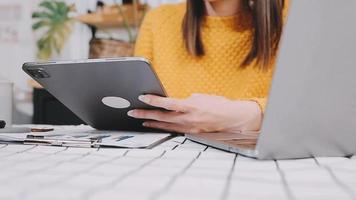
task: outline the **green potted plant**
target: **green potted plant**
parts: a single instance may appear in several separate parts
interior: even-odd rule
[[[47,60],[53,57],[54,53],[59,54],[61,53],[61,51],[71,32],[74,19],[69,16],[70,12],[74,10],[74,5],[68,5],[65,3],[60,1],[44,0],[38,5],[43,10],[32,13],[32,18],[35,19],[35,23],[31,26],[34,31],[41,31],[41,37],[37,41],[37,46],[38,50],[37,57],[40,59]]]

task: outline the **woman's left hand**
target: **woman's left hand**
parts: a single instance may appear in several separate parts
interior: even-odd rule
[[[253,101],[234,101],[220,96],[216,96],[200,94],[194,94],[190,97],[183,100],[152,95],[143,95],[139,96],[139,100],[149,105],[160,108],[166,109],[168,111],[154,110],[146,110],[138,109],[129,111],[128,115],[135,118],[148,120],[142,124],[147,127],[182,133],[192,133],[224,132],[237,133],[243,131],[257,131],[260,129],[262,118],[262,113],[257,103]]]

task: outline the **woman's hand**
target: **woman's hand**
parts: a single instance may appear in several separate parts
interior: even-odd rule
[[[233,101],[223,97],[200,94],[193,94],[192,96],[186,99],[182,100],[151,95],[145,95],[139,96],[139,100],[147,104],[152,106],[166,109],[168,111],[152,110],[146,110],[138,109],[129,111],[128,115],[135,118],[148,120],[142,124],[147,127],[182,133],[196,133],[219,132],[226,132],[235,133],[243,131],[257,131],[260,129],[262,118],[262,113],[257,103],[253,101]]]

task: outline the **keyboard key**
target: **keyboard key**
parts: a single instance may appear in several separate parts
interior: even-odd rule
[[[91,152],[91,155],[99,155],[107,157],[117,157],[122,156],[128,151],[127,149],[113,148],[100,148],[99,150],[95,152]]]
[[[110,164],[120,166],[137,166],[142,165],[152,160],[154,158],[138,158],[125,156],[125,157],[115,160],[111,161]]]
[[[186,140],[188,140],[183,136],[179,136],[175,137],[171,140],[173,141],[181,144]]]
[[[47,155],[39,154],[34,154],[25,152],[23,153],[17,153],[10,156],[9,156],[2,158],[2,162],[3,161],[7,160],[5,161],[20,162],[24,162],[31,161],[45,157]]]
[[[51,174],[44,172],[39,172],[35,173],[22,173],[15,179],[11,179],[8,184],[13,184],[15,188],[16,187],[22,186],[22,188],[30,189],[29,193],[34,188],[38,189],[39,188],[50,185],[51,184],[57,184],[57,183],[65,178],[65,174]]]
[[[207,195],[202,192],[199,194],[194,194],[186,195],[183,193],[178,193],[175,191],[169,191],[166,193],[162,194],[162,196],[160,196],[160,199],[169,200],[182,200],[180,199],[189,200],[195,200],[199,199],[210,200],[214,200],[219,199],[214,196],[209,196]]]
[[[162,159],[187,159],[189,160],[197,158],[200,153],[202,153],[198,150],[190,149],[192,150],[186,149],[176,149],[172,151],[167,151],[162,157]]]
[[[168,150],[166,151],[172,150],[176,148],[181,144],[174,141],[168,141],[164,143],[157,146],[152,149],[157,150]]]
[[[119,192],[122,193],[134,193],[138,191],[146,193],[152,193],[158,189],[161,188],[165,187],[168,183],[170,179],[170,177],[164,176],[158,176],[158,177],[150,175],[142,176],[138,174],[134,174],[134,176],[129,177],[115,186],[115,190],[121,191]]]
[[[115,157],[98,155],[96,154],[90,154],[82,158],[77,160],[76,163],[82,164],[84,165],[88,164],[101,163],[110,162],[116,159],[115,158]]]
[[[287,199],[286,193],[282,183],[282,180],[277,170],[276,165],[274,161],[263,161],[245,157],[241,156],[238,156],[235,165],[231,179],[230,188],[226,191],[227,199],[233,199],[237,198],[244,199]]]
[[[6,183],[13,178],[15,178],[19,177],[20,173],[17,171],[12,170],[12,168],[7,168],[3,169],[2,167],[0,174],[0,182],[2,183]],[[15,180],[17,179],[12,179]],[[2,185],[1,183],[0,185]]]
[[[58,153],[60,154],[54,154],[49,156],[43,157],[41,157],[35,160],[43,162],[59,163],[68,162],[72,162],[76,160],[84,158],[83,157],[83,155],[78,155],[64,154]]]
[[[230,153],[213,147],[209,147],[204,151],[210,153],[211,152],[212,153],[223,154]]]
[[[3,200],[13,200],[18,199],[18,187],[15,187],[11,185],[4,184],[0,184],[0,199]]]
[[[3,158],[7,156],[15,154],[13,152],[9,152],[3,151],[0,150],[0,158]]]
[[[12,170],[22,172],[29,172],[33,171],[49,169],[49,168],[54,166],[53,163],[48,162],[34,161],[30,162],[26,161],[28,162],[20,162],[13,166],[12,165]]]
[[[223,151],[203,151],[199,157],[200,160],[206,159],[209,160],[229,160],[233,161],[235,157],[236,154],[232,153],[228,153]],[[210,147],[209,149],[211,149]]]
[[[89,170],[91,171],[87,172],[94,176],[110,176],[108,177],[116,176],[120,176],[124,174],[126,174],[134,169],[137,166],[126,166],[128,165],[123,166],[111,164],[104,164],[99,166],[98,166],[91,169]]]
[[[217,180],[226,180],[228,176],[229,172],[228,170],[218,170],[210,168],[211,169],[205,169],[195,168],[193,167],[191,168],[185,172],[185,175],[194,178],[208,179]]]
[[[295,171],[299,170],[312,169],[316,168],[318,169],[319,167],[316,162],[315,159],[312,158],[310,159],[289,160],[282,160],[278,161],[278,164],[280,168],[284,171],[288,170],[289,171]]]
[[[90,200],[100,200],[111,199],[136,200],[143,200],[147,199],[148,200],[149,194],[148,194],[144,192],[139,192],[136,190],[135,192],[129,191],[131,192],[123,192],[120,190],[107,190],[103,191],[100,191],[96,192],[88,197],[87,199]]]
[[[230,200],[239,199],[249,199],[254,200],[265,199],[282,200],[289,199],[282,184],[279,176],[277,173],[273,173],[264,176],[263,174],[252,176],[251,172],[249,175],[241,175],[241,177],[238,177],[231,181],[230,189],[227,195],[227,199],[232,199]]]
[[[258,160],[241,156],[237,156],[236,161],[235,167],[235,171],[239,171],[244,170],[250,171],[250,170],[267,172],[268,171],[276,171],[276,166],[274,161],[270,161]]]
[[[334,166],[340,166],[340,167],[344,165],[348,165],[350,164],[356,167],[356,160],[351,159],[343,157],[320,157],[316,158],[317,162],[321,165]]]
[[[5,147],[1,149],[0,150],[2,152],[6,152],[17,153],[27,151],[31,149],[37,147],[33,145],[18,145],[10,144]]]
[[[158,178],[163,177],[169,177],[181,172],[182,170],[186,165],[177,166],[173,166],[167,167],[168,166],[161,167],[158,165],[151,164],[147,166],[146,166],[142,169],[134,174],[136,175],[134,176],[141,177],[150,177],[150,176]]]
[[[203,151],[208,147],[205,145],[203,145],[190,140],[185,140],[185,142],[177,147],[177,149],[193,149],[201,151]]]
[[[33,148],[26,152],[31,153],[48,154],[53,154],[66,150],[66,147],[61,147],[45,146],[36,146],[36,148]]]
[[[233,160],[204,160],[199,158],[192,166],[192,168],[204,169],[221,170],[225,170],[227,171],[231,168],[233,164]]]
[[[164,152],[163,150],[159,150],[153,149],[154,150],[140,149],[134,149],[127,152],[126,157],[139,158],[153,158],[161,156]]]
[[[352,174],[356,173],[356,160],[352,159],[340,159],[326,160],[318,159],[318,163],[319,162],[321,166],[326,166],[332,169],[333,170],[348,172],[348,173]]]
[[[184,196],[191,197],[195,197],[195,199],[217,199],[221,196],[224,189],[225,184],[225,180],[220,180],[195,178],[186,176],[181,176],[183,177],[179,177],[169,190],[167,192],[172,194],[173,193],[183,198]],[[161,197],[163,198],[161,199],[165,199],[165,195]]]
[[[92,174],[89,172],[90,173],[82,174],[78,176],[73,175],[73,177],[71,177],[64,181],[64,184],[69,185],[74,188],[77,188],[78,190],[83,189],[92,189],[110,184],[111,183],[118,177],[114,176],[96,176]]]
[[[64,200],[62,199],[71,200],[76,200],[80,199],[81,195],[82,195],[83,191],[73,188],[68,187],[54,186],[56,187],[41,189],[43,190],[40,189],[28,195],[25,199],[28,200],[49,200],[47,199],[56,200]]]
[[[98,149],[96,148],[69,148],[64,151],[60,153],[62,154],[66,154],[79,155],[83,155],[98,151]]]
[[[335,182],[327,171],[321,167],[305,168],[297,170],[284,170],[282,166],[281,169],[284,173],[285,178],[291,190],[295,196],[299,199],[349,199],[348,194]]]
[[[73,174],[80,173],[84,173],[88,170],[92,168],[95,164],[95,163],[90,164],[88,163],[84,164],[76,162],[69,162],[67,163],[62,163],[48,170],[47,172],[52,174],[61,173]]]
[[[183,137],[174,137],[176,138],[172,138],[155,147],[153,148],[155,149],[163,147],[168,147],[172,148],[176,146],[177,145],[183,144],[181,143],[186,139]]]
[[[195,159],[183,159],[179,160],[171,159],[165,159],[161,158],[150,164],[151,167],[155,167],[161,169],[170,169],[174,170],[178,168],[180,169],[183,168],[193,161]]]

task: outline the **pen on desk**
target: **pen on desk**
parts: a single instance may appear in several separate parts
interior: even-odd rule
[[[134,137],[135,136],[120,136],[120,137],[116,139],[116,141],[120,141]]]
[[[55,130],[52,128],[31,128],[31,132],[49,132]]]

